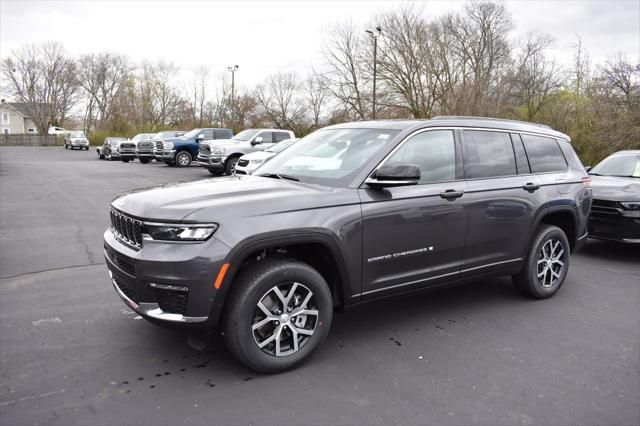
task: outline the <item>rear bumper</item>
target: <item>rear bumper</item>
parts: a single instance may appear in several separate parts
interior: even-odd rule
[[[221,313],[213,310],[219,292],[214,284],[229,248],[213,237],[203,243],[191,244],[149,242],[137,251],[120,242],[111,231],[107,230],[104,235],[104,254],[112,286],[123,302],[142,317],[160,325],[194,328],[215,328]]]

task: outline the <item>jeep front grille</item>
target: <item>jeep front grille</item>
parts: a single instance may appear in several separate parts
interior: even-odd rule
[[[142,221],[130,217],[112,208],[110,212],[112,227],[115,233],[118,237],[131,245],[140,248],[142,245]]]
[[[237,164],[242,167],[246,167],[249,163],[249,161],[247,160],[239,160]]]

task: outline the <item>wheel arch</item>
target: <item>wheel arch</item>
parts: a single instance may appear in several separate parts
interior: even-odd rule
[[[542,225],[546,224],[556,226],[563,230],[569,242],[571,252],[573,252],[577,241],[579,232],[578,228],[579,224],[579,220],[578,215],[574,208],[570,206],[549,206],[540,211],[537,216],[529,238],[529,242],[526,248],[528,250],[536,234],[536,230]]]
[[[233,281],[241,270],[267,257],[282,256],[296,259],[307,263],[319,272],[328,283],[333,297],[335,307],[342,308],[349,297],[348,293],[350,278],[346,264],[338,243],[332,235],[325,230],[306,231],[287,230],[285,234],[278,232],[249,238],[238,244],[230,252],[225,261],[230,265],[218,291],[210,315],[215,317],[214,322],[218,323],[224,309],[225,302],[229,293],[233,288]]]

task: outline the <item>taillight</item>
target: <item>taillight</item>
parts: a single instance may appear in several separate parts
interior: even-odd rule
[[[582,180],[583,185],[587,188],[591,188],[591,178],[589,177],[583,177]]]

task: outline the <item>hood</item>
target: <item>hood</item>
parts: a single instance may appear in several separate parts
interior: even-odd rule
[[[83,137],[70,137],[69,139],[72,141],[87,141],[87,138]]]
[[[359,199],[356,190],[321,186],[285,180],[245,175],[237,175],[228,177],[207,179],[193,182],[168,184],[156,187],[138,190],[126,193],[115,199],[111,204],[116,208],[130,215],[150,221],[172,221],[215,222],[222,221],[226,218],[251,217],[287,211],[303,210],[321,207],[357,203]]]
[[[603,176],[590,175],[591,181],[591,185],[594,199],[608,200],[613,201],[640,201],[640,178],[625,177]]]

